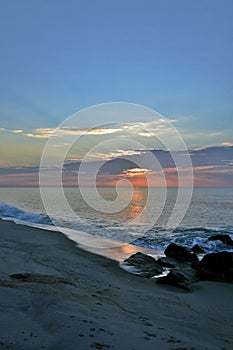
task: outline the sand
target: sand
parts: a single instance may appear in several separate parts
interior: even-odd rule
[[[52,349],[77,350],[94,349],[143,350],[169,349],[184,350],[233,349],[233,313],[232,306],[233,284],[205,282],[198,283],[194,291],[186,292],[176,288],[158,285],[152,280],[147,280],[128,273],[120,268],[118,262],[80,249],[75,244],[60,233],[31,228],[0,220],[0,261],[1,265],[0,276],[0,349]]]

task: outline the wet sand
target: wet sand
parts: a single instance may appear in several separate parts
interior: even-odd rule
[[[0,313],[0,349],[49,349],[84,350],[88,349],[147,350],[162,349],[185,350],[233,349],[233,310],[232,306],[233,284],[206,282],[198,283],[194,291],[186,292],[176,288],[158,285],[152,280],[147,280],[128,273],[120,268],[118,262],[80,249],[76,244],[60,233],[28,227],[0,220]]]

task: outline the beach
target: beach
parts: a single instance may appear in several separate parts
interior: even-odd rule
[[[154,282],[129,273],[120,268],[117,261],[80,249],[76,244],[59,232],[48,231],[16,224],[0,220],[0,259],[1,263],[0,278],[0,349],[76,349],[80,350],[91,349],[142,350],[162,349],[185,350],[233,349],[233,314],[232,305],[233,285],[229,283],[198,282],[192,292],[187,292],[174,287],[159,285]]]

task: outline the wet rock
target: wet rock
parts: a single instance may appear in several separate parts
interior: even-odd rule
[[[196,265],[197,272],[200,279],[201,280],[226,281],[233,281],[233,253],[229,252],[221,252],[217,253],[213,253],[205,255],[201,261]]]
[[[205,250],[197,244],[195,244],[191,249],[194,253],[199,254],[204,254],[205,252]]]
[[[233,282],[233,252],[223,252],[207,254],[199,261],[196,255],[184,247],[171,243],[165,250],[165,257],[156,260],[152,257],[139,252],[126,259],[124,263],[125,265],[133,268],[132,272],[147,278],[155,277],[162,274],[169,269],[169,273],[165,276],[157,277],[156,283],[170,285],[178,287],[188,291],[192,290],[195,283],[201,280],[219,281],[228,282]],[[204,250],[198,245],[194,245],[192,249],[199,254],[203,254]]]
[[[183,289],[189,291],[192,289],[193,283],[197,282],[196,271],[194,270],[190,267],[185,267],[187,268],[177,269],[178,268],[173,269],[169,272],[167,276],[164,276],[157,279],[156,283],[161,284],[165,284],[175,286]]]
[[[171,243],[165,250],[164,254],[168,257],[175,259],[175,260],[185,262],[183,261],[191,262],[198,261],[198,260],[197,256],[193,253],[192,253],[187,249],[174,243]]]
[[[137,274],[138,274],[144,277],[149,278],[153,277],[153,276],[161,274],[163,272],[163,268],[160,263],[156,261],[153,257],[147,255],[140,252],[139,252],[135,254],[134,254],[128,258],[124,261],[124,264],[135,267],[137,270]]]
[[[174,268],[177,264],[177,262],[173,259],[171,259],[167,257],[161,257],[163,258],[159,258],[157,261],[162,267],[169,268]]]
[[[229,235],[225,234],[219,234],[211,236],[207,239],[210,241],[214,241],[218,240],[227,245],[232,246],[233,246],[233,241]]]

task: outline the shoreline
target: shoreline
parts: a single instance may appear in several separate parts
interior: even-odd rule
[[[120,350],[189,349],[202,350],[221,349],[231,350],[233,343],[233,312],[231,308],[233,284],[210,282],[199,282],[194,292],[188,293],[173,287],[163,286],[124,271],[116,261],[79,248],[60,232],[43,230],[6,221],[0,219],[0,242],[1,246],[0,299],[1,316],[0,333],[0,348],[5,349],[82,349],[113,349]]]
[[[14,224],[37,229],[44,231],[52,232],[56,232],[62,235],[75,244],[77,248],[84,250],[88,252],[102,256],[121,263],[127,258],[131,255],[140,252],[151,255],[156,258],[160,257],[164,255],[163,251],[158,250],[150,248],[142,247],[128,243],[123,242],[108,238],[95,236],[79,230],[75,230],[70,228],[61,227],[50,225],[41,224],[26,222],[16,219],[8,219],[0,218],[0,221],[9,222]]]

